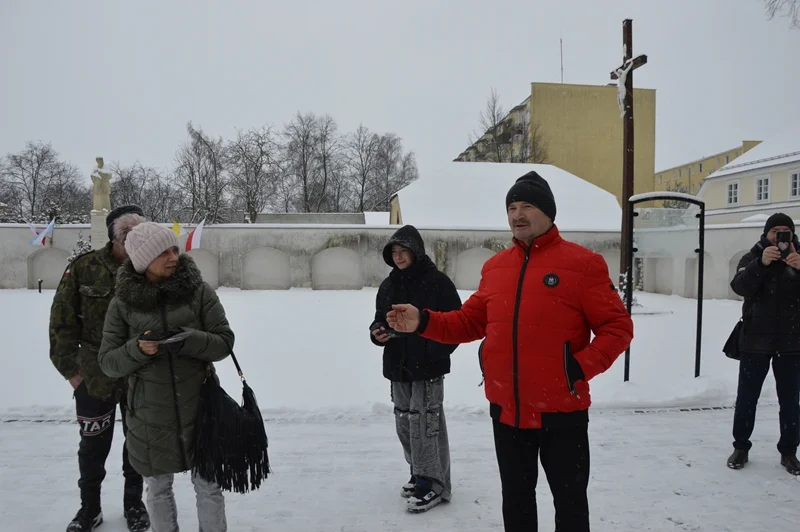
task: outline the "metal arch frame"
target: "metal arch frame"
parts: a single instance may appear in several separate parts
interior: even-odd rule
[[[651,192],[631,196],[627,202],[627,211],[628,225],[631,229],[628,236],[628,251],[626,259],[626,276],[625,299],[626,308],[630,316],[632,308],[633,286],[633,255],[637,250],[633,244],[633,226],[634,218],[639,215],[633,210],[636,204],[648,201],[669,200],[677,200],[686,202],[700,207],[700,212],[695,215],[699,220],[699,239],[698,246],[695,250],[698,256],[697,304],[695,360],[695,378],[700,376],[702,326],[705,237],[705,202],[696,196],[678,192]],[[625,350],[624,381],[629,381],[630,367],[630,346]]]

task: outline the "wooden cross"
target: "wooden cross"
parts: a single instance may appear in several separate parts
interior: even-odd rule
[[[633,71],[647,64],[647,56],[643,54],[633,59],[632,30],[632,19],[624,19],[623,24],[623,64],[609,74],[612,80],[619,80],[618,100],[623,111],[623,145],[622,226],[620,257],[620,286],[624,282],[627,266],[627,256],[630,243],[632,239],[632,227],[629,227],[627,214],[628,202],[634,191],[634,120],[633,97]],[[632,286],[625,289],[632,290]]]

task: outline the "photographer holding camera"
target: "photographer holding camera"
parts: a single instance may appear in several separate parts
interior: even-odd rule
[[[754,427],[757,404],[771,361],[779,403],[780,438],[777,447],[781,455],[781,465],[790,473],[800,476],[800,463],[796,455],[800,437],[800,273],[800,255],[797,251],[800,247],[792,218],[782,213],[775,213],[767,220],[760,241],[740,260],[731,285],[734,292],[744,297],[742,329],[738,341],[740,360],[738,387],[733,426],[734,450],[726,465],[733,469],[741,469],[748,461],[748,453],[753,444],[749,440]]]
[[[422,237],[414,226],[406,225],[396,232],[383,249],[383,260],[393,269],[381,285],[377,293],[375,318],[370,327],[370,338],[374,344],[383,348],[383,374],[391,383],[391,394],[396,422],[396,429],[407,461],[411,467],[411,479],[402,489],[401,495],[408,499],[407,510],[416,513],[426,511],[451,497],[450,464],[449,445],[443,409],[444,375],[450,372],[450,356],[458,345],[443,344],[412,334],[397,333],[387,325],[386,316],[393,304],[408,303],[442,311],[461,309],[461,299],[452,281],[440,271],[426,254]]]

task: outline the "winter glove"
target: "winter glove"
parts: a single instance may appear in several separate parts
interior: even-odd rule
[[[585,375],[578,361],[574,356],[570,355],[568,359],[568,372],[571,382],[573,385],[579,380],[585,380]]]

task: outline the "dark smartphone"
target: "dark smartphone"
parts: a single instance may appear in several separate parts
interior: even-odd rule
[[[378,329],[384,328],[383,333],[391,338],[397,337],[397,333],[386,324],[375,323],[371,329],[371,331],[380,330]]]
[[[791,252],[791,243],[792,235],[791,231],[784,230],[776,232],[776,245],[779,249],[781,253],[781,256],[784,260]]]

